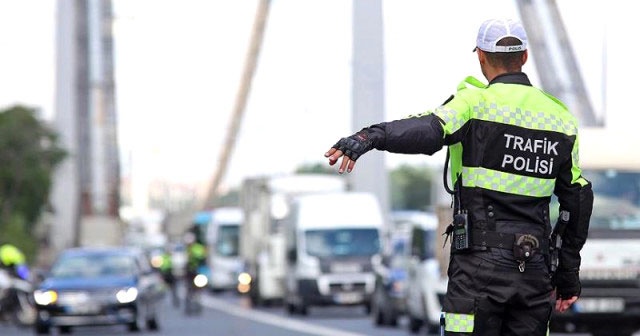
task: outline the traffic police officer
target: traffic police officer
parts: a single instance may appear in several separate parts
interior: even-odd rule
[[[171,251],[167,246],[164,250],[161,256],[162,260],[160,267],[160,272],[163,278],[171,293],[173,306],[178,308],[179,304],[179,301],[176,282],[177,282],[173,267],[172,255]]]
[[[442,325],[446,335],[546,335],[555,291],[556,310],[564,311],[578,298],[581,288],[579,279],[580,251],[586,240],[593,200],[590,182],[584,178],[578,165],[578,129],[576,119],[558,99],[534,87],[522,69],[528,57],[526,32],[520,22],[508,19],[493,19],[483,22],[478,32],[475,51],[488,85],[472,77],[466,78],[458,87],[457,94],[432,111],[403,119],[375,124],[337,142],[325,155],[332,166],[342,157],[339,173],[351,172],[358,157],[372,149],[399,153],[432,155],[447,145],[454,196],[454,219],[446,233],[452,237],[448,289],[443,305]],[[565,222],[562,233],[563,244],[558,257],[559,263],[551,275],[549,238],[552,234],[549,207],[552,194],[557,195]]]

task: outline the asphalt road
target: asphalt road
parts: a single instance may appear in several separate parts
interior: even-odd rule
[[[288,316],[280,306],[252,308],[246,299],[230,293],[216,294],[205,293],[202,300],[204,308],[200,315],[186,315],[183,309],[173,307],[168,296],[161,306],[160,331],[144,330],[134,334],[142,336],[156,336],[160,335],[177,336],[196,336],[200,335],[241,336],[257,335],[266,336],[404,336],[412,335],[407,331],[406,320],[401,320],[398,327],[375,327],[363,307],[311,307],[307,316]],[[124,326],[110,326],[108,327],[79,327],[72,330],[72,335],[91,336],[102,336],[121,335],[129,333]],[[10,325],[0,324],[0,336],[33,335],[31,328],[18,328]],[[577,336],[580,334],[557,334],[556,336]],[[58,335],[59,331],[53,330],[52,335]]]

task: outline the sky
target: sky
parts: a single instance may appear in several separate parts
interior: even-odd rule
[[[149,178],[202,185],[208,181],[217,166],[242,71],[258,0],[228,1],[214,0],[114,0],[114,22],[117,110],[119,122],[118,134],[123,155],[146,168]],[[325,162],[323,153],[341,137],[365,126],[351,120],[351,0],[272,0],[262,49],[235,151],[223,184],[236,187],[244,177],[261,174],[290,172],[300,165]],[[385,75],[385,120],[396,119],[434,108],[452,94],[460,81],[470,74],[483,80],[473,48],[478,27],[483,20],[494,17],[519,17],[515,2],[500,0],[449,0],[445,1],[385,0],[383,4]],[[636,95],[632,80],[640,77],[640,67],[632,57],[637,54],[637,29],[631,3],[620,0],[588,1],[557,0],[595,110],[616,130],[633,130],[628,121],[628,97]],[[55,43],[55,1],[23,0],[0,0],[0,108],[19,103],[37,107],[46,120],[54,117]],[[401,164],[441,164],[445,158],[442,152],[433,157],[387,154],[387,164],[391,167]],[[537,70],[531,60],[523,68],[537,85]]]

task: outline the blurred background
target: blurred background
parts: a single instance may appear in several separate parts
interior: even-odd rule
[[[289,173],[304,165],[326,164],[322,155],[338,138],[367,125],[371,121],[397,119],[436,107],[454,92],[456,86],[467,74],[482,78],[475,55],[471,53],[478,24],[488,17],[519,17],[519,8],[514,1],[383,1],[381,15],[380,58],[378,104],[371,120],[354,120],[354,58],[352,1],[272,1],[246,102],[232,148],[225,145],[244,75],[258,1],[110,1],[86,1],[83,27],[73,26],[78,14],[73,1],[0,1],[0,40],[5,49],[0,66],[0,106],[7,108],[19,104],[37,110],[39,119],[52,124],[74,156],[81,133],[111,135],[87,152],[100,158],[93,173],[106,175],[109,170],[119,169],[118,187],[118,207],[128,216],[147,216],[150,210],[173,211],[195,204],[206,195],[220,166],[224,148],[228,148],[225,172],[219,179],[216,193],[223,194],[239,186],[244,177],[262,174]],[[631,81],[640,71],[630,55],[639,48],[630,41],[635,37],[629,6],[625,1],[579,3],[556,1],[568,38],[562,47],[571,49],[596,121],[628,139],[616,145],[639,144],[627,119],[633,117],[624,104],[633,89]],[[384,154],[385,169],[391,170],[402,165],[441,167],[444,159],[442,151],[433,157]],[[540,48],[532,41],[532,57],[524,69],[536,85],[542,85],[535,62]],[[69,86],[81,66],[89,77],[75,92]],[[69,123],[79,115],[93,118],[79,131],[72,131]],[[91,88],[98,90],[106,105],[96,112],[96,94],[90,95]],[[60,238],[59,246],[71,244],[73,237]],[[81,43],[68,34],[80,34],[85,40]],[[109,194],[94,185],[91,193]],[[104,184],[108,178],[93,176]],[[549,26],[541,20],[533,26]],[[104,8],[89,11],[91,6]],[[108,118],[98,119],[101,112]]]
[[[640,145],[633,108],[634,80],[640,77],[640,65],[633,57],[640,48],[635,42],[638,33],[631,1],[512,0],[384,1],[305,0],[239,1],[173,0],[0,0],[0,108],[6,132],[0,132],[3,195],[0,222],[0,242],[11,242],[23,248],[31,265],[47,267],[59,252],[70,247],[125,244],[154,248],[181,241],[201,211],[224,207],[242,207],[242,186],[254,178],[302,173],[337,174],[337,168],[329,167],[323,155],[338,139],[371,124],[432,110],[446,100],[467,75],[483,79],[473,48],[479,24],[488,18],[521,18],[529,34],[530,58],[524,69],[534,84],[564,100],[581,123],[582,159],[589,168],[601,167],[623,156],[636,163],[625,167],[638,174],[640,160],[633,150]],[[358,161],[357,169],[346,178],[350,190],[372,192],[378,197],[385,219],[395,210],[436,211],[449,206],[450,199],[442,186],[443,150],[432,157],[374,153]],[[31,150],[33,161],[11,161]]]

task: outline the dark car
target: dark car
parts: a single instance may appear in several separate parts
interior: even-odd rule
[[[380,262],[374,271],[375,275],[375,285],[372,297],[371,312],[374,324],[378,326],[386,325],[397,326],[399,317],[406,313],[406,307],[405,300],[406,294],[408,253],[406,252],[407,246],[407,240],[405,236],[392,239],[392,250],[388,253],[382,256]]]
[[[37,314],[35,328],[36,334],[47,334],[52,327],[58,327],[61,332],[69,332],[73,326],[113,325],[120,324],[127,325],[130,331],[137,331],[145,327],[151,330],[158,330],[158,303],[163,299],[166,289],[160,274],[152,268],[146,255],[142,249],[124,247],[107,247],[103,248],[74,248],[66,250],[61,253],[34,292]]]

